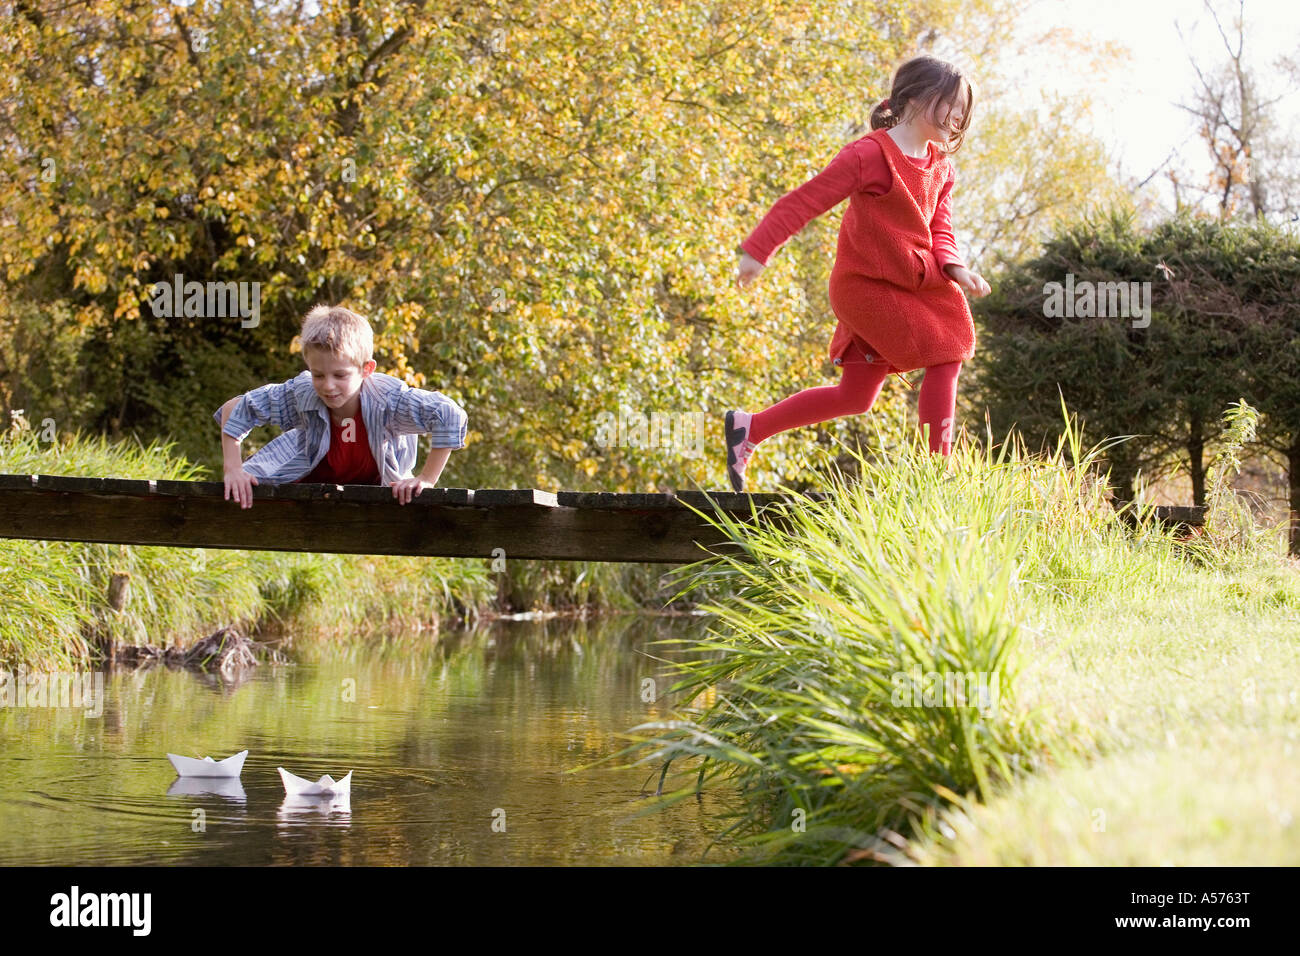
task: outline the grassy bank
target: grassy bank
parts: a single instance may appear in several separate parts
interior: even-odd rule
[[[669,769],[664,806],[707,786],[739,789],[735,817],[719,822],[750,845],[751,860],[790,863],[1239,863],[1300,861],[1300,790],[1294,785],[1300,714],[1295,687],[1300,671],[1300,571],[1275,532],[1251,531],[1227,488],[1232,455],[1220,458],[1209,531],[1190,540],[1148,525],[1135,533],[1115,516],[1078,432],[1068,424],[1054,457],[1030,457],[1012,443],[960,443],[947,463],[916,447],[880,464],[861,461],[862,481],[849,484],[827,469],[833,500],[791,512],[785,531],[741,532],[747,555],[684,570],[683,591],[730,582],[737,598],[706,605],[717,615],[706,637],[689,643],[701,656],[681,669],[676,719],[635,727],[628,755]]]
[[[99,643],[186,645],[228,624],[252,635],[283,642],[361,640],[385,630],[435,628],[449,620],[473,621],[508,611],[659,608],[671,594],[661,580],[664,568],[646,565],[510,561],[503,573],[493,573],[487,560],[170,548],[0,539],[0,667],[59,668],[96,661]],[[175,455],[171,444],[114,443],[76,433],[48,441],[18,418],[0,440],[0,472],[186,480],[213,480],[204,469]],[[114,572],[130,575],[128,603],[120,612],[108,605],[108,583]]]

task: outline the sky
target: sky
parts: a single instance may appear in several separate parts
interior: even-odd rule
[[[1021,28],[1040,30],[1055,25],[1102,40],[1118,42],[1127,48],[1123,69],[1103,76],[1080,65],[1072,69],[1057,56],[1033,56],[1023,67],[1030,83],[1065,92],[1088,91],[1105,106],[1096,116],[1096,132],[1108,146],[1113,161],[1123,173],[1143,179],[1175,152],[1173,164],[1203,180],[1210,170],[1206,148],[1196,134],[1191,116],[1174,105],[1178,101],[1188,102],[1197,82],[1189,53],[1201,64],[1218,64],[1226,58],[1223,41],[1200,0],[1027,0]],[[1245,57],[1273,82],[1272,64],[1279,54],[1300,52],[1300,3],[1295,0],[1245,0]],[[1300,93],[1297,89],[1276,105],[1279,121],[1300,136]],[[1231,22],[1237,11],[1236,0],[1211,0],[1232,39]],[[1172,208],[1173,194],[1161,172],[1151,184],[1163,183],[1158,194],[1161,201]],[[1287,88],[1279,81],[1274,84],[1278,93]],[[1182,38],[1175,27],[1176,21],[1182,28]]]

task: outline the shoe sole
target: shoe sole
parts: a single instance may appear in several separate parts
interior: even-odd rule
[[[734,491],[739,492],[743,491],[744,483],[743,476],[734,469],[737,462],[736,449],[745,438],[749,429],[738,429],[734,424],[734,411],[728,411],[725,416],[724,433],[727,446],[727,470],[729,479]]]

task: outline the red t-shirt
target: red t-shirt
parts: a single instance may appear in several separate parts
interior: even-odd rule
[[[368,436],[362,417],[359,413],[344,424],[337,423],[330,417],[330,439],[327,453],[312,471],[297,481],[342,484],[381,484],[380,474],[368,442]],[[345,426],[348,430],[350,441],[344,440]]]

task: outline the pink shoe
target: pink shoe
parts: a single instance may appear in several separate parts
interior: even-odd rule
[[[742,411],[735,410],[726,412],[724,431],[727,449],[727,472],[733,489],[737,492],[744,491],[744,472],[748,462],[758,444],[748,440],[752,415]]]

